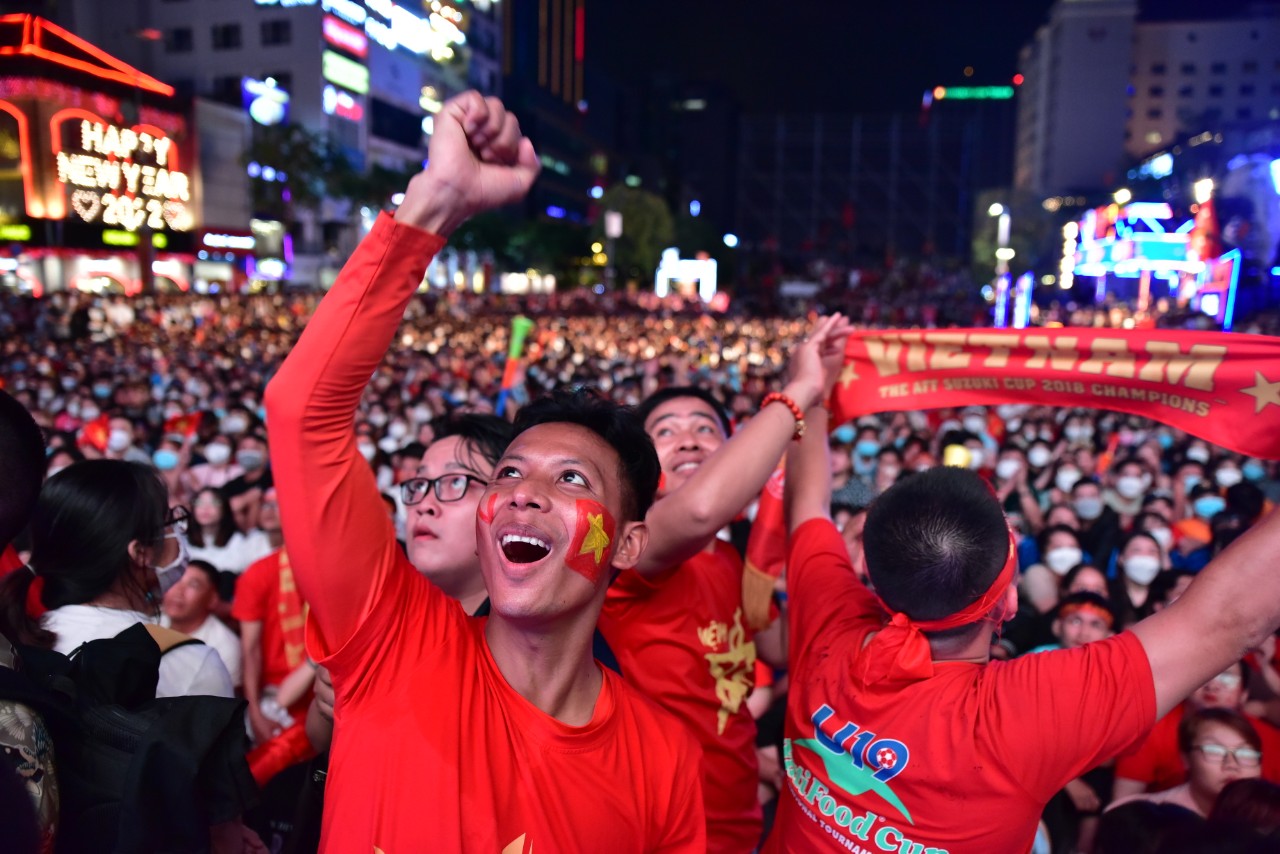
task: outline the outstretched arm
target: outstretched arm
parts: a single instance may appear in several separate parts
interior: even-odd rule
[[[1280,512],[1273,511],[1202,569],[1185,594],[1172,605],[1137,623],[1133,628],[1145,650],[1153,672],[1158,716],[1163,716],[1198,687],[1262,643],[1280,627],[1280,574],[1275,571],[1275,555],[1280,548]]]
[[[284,533],[298,585],[328,648],[343,645],[377,603],[377,593],[400,559],[393,529],[379,496],[373,472],[357,451],[352,418],[366,384],[391,343],[407,303],[420,284],[427,265],[451,231],[473,214],[516,201],[528,191],[539,169],[531,143],[521,135],[517,121],[495,100],[470,91],[449,101],[437,117],[427,169],[413,178],[394,220],[384,215],[357,249],[269,387],[265,398],[273,437],[271,453]]]
[[[654,576],[684,561],[705,547],[710,539],[760,493],[793,438],[796,421],[787,406],[775,403],[762,409],[747,425],[700,465],[696,473],[680,488],[655,503],[645,518],[651,537],[636,571],[645,576]],[[798,348],[791,361],[792,379],[782,391],[805,412],[821,402],[825,386],[823,358],[824,350],[842,346],[849,330],[841,314],[819,319],[807,341]],[[826,427],[807,422],[807,430],[825,433]]]

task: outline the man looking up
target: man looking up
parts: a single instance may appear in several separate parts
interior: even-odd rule
[[[852,577],[846,547],[827,517],[826,412],[809,411],[812,432],[788,458],[790,553],[788,568],[791,681],[784,747],[788,794],[782,797],[770,850],[842,850],[869,842],[883,850],[1028,851],[1045,804],[1064,784],[1137,742],[1161,715],[1280,626],[1280,579],[1270,558],[1280,544],[1280,513],[1261,522],[1212,562],[1175,604],[1109,639],[1005,662],[989,662],[991,632],[1016,612],[1016,553],[998,501],[974,474],[949,468],[927,471],[894,485],[869,508],[864,537],[867,568],[879,601]]]
[[[622,573],[610,588],[599,625],[627,680],[688,726],[703,748],[702,774],[709,852],[739,854],[756,849],[762,828],[755,743],[756,725],[745,700],[755,687],[756,632],[744,613],[742,561],[732,546],[715,535],[761,492],[797,431],[797,413],[820,401],[824,386],[822,347],[841,347],[847,331],[838,315],[821,320],[791,360],[791,380],[780,395],[767,396],[764,407],[730,440],[730,421],[721,403],[704,390],[691,387],[666,388],[649,397],[638,409],[664,470],[665,494],[645,515],[650,539],[635,569]]]
[[[600,399],[581,393],[524,407],[512,442],[481,499],[475,523],[480,564],[493,609],[487,619],[473,620],[399,552],[371,470],[356,450],[353,413],[430,261],[449,233],[470,216],[523,198],[539,170],[536,153],[499,101],[470,92],[449,101],[437,117],[427,168],[412,180],[394,219],[383,214],[347,264],[267,391],[272,458],[286,536],[300,589],[310,605],[309,651],[332,672],[336,696],[335,734],[322,838],[325,850],[446,851],[696,851],[706,848],[696,743],[660,710],[591,658],[591,640],[611,574],[637,564],[647,537],[644,521],[659,477],[656,456],[635,417]]]

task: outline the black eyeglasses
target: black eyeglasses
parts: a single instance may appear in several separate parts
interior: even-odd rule
[[[1200,751],[1207,761],[1217,764],[1223,763],[1227,756],[1231,756],[1241,767],[1255,767],[1259,765],[1262,755],[1260,751],[1249,747],[1242,747],[1230,749],[1218,744],[1207,743],[1200,745],[1194,745],[1193,749]]]
[[[184,506],[179,505],[174,507],[169,510],[165,518],[164,527],[167,529],[171,527],[176,531],[180,533],[185,533],[187,529],[191,515],[190,509]]]
[[[405,505],[411,506],[421,502],[430,490],[434,489],[435,496],[441,502],[454,502],[460,500],[466,493],[472,482],[487,486],[487,481],[472,475],[461,473],[451,473],[433,479],[425,478],[413,478],[401,483],[402,498]]]

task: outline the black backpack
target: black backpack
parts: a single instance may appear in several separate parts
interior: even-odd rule
[[[112,638],[90,641],[69,656],[33,647],[19,647],[20,669],[0,668],[0,697],[20,701],[41,713],[52,737],[61,802],[56,842],[58,853],[107,852],[118,854],[209,851],[209,826],[236,819],[257,800],[257,790],[246,761],[245,701],[211,696],[155,698],[161,655],[176,647],[199,642],[172,631],[138,623]]]

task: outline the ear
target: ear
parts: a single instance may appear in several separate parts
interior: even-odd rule
[[[1018,593],[1016,583],[1010,583],[1002,600],[1003,612],[1000,622],[1003,623],[1010,621],[1015,617],[1018,611]]]
[[[149,548],[138,540],[136,539],[130,541],[127,547],[127,553],[135,565],[144,566],[149,563],[150,556],[150,552]]]
[[[648,530],[644,521],[625,522],[615,536],[615,546],[610,564],[617,569],[622,570],[632,569],[637,565],[648,541]]]

